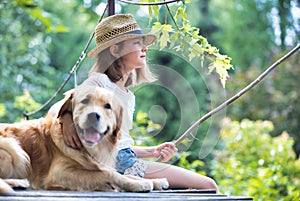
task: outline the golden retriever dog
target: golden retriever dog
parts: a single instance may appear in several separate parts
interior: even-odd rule
[[[120,136],[120,128],[122,123],[123,113],[123,109],[119,102],[112,92],[102,88],[82,85],[75,88],[74,92],[69,93],[64,99],[56,104],[58,109],[51,111],[43,118],[10,124],[0,124],[0,194],[12,192],[14,187],[28,187],[27,179],[31,189],[48,189],[82,191],[128,191],[141,192],[150,191],[153,189],[164,189],[168,188],[168,183],[166,179],[145,179],[126,175],[122,175],[115,171],[114,166],[114,161],[116,154],[116,144]],[[71,113],[73,116],[73,121],[80,139],[83,145],[83,149],[77,150],[66,146],[63,140],[62,126],[64,125],[61,116],[65,113]]]

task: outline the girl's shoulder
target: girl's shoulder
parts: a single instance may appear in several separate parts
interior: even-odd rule
[[[109,80],[108,76],[106,74],[95,72],[94,72],[90,74],[88,78],[89,79],[94,79],[105,80]]]
[[[110,85],[111,83],[111,82],[107,75],[102,73],[92,72],[94,73],[91,73],[87,79],[88,82],[97,83],[97,85],[99,85],[103,87],[103,86]]]

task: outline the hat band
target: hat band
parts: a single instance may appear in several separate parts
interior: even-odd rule
[[[133,31],[131,31],[120,35],[134,34],[143,34],[141,30],[135,30]]]
[[[112,38],[110,39],[112,39],[127,35],[132,34],[140,34],[138,35],[143,34],[141,30],[135,30],[133,31],[128,32],[118,35],[120,36],[116,36]]]

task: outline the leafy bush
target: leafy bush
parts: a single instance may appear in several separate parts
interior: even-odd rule
[[[235,102],[232,106],[228,108],[227,113],[232,119],[240,121],[245,118],[249,118],[253,120],[263,119],[267,119],[272,121],[275,127],[271,134],[272,136],[276,136],[286,130],[295,141],[293,147],[298,156],[300,155],[300,109],[300,90],[298,89],[300,73],[300,68],[295,68],[295,66],[300,66],[300,54],[296,54],[283,63],[261,83],[259,85],[252,89],[240,99]],[[250,67],[247,72],[239,71],[235,71],[235,73],[232,77],[233,82],[228,82],[228,89],[230,89],[230,96],[237,92],[240,88],[256,78],[262,71],[257,67]]]
[[[139,146],[154,146],[158,144],[157,140],[153,137],[160,129],[161,128],[159,124],[156,124],[151,121],[148,116],[148,114],[139,110],[136,115],[133,123],[133,127],[130,131],[130,134],[134,140],[136,145]]]
[[[205,163],[203,161],[199,160],[195,160],[191,162],[188,159],[189,155],[190,157],[190,152],[181,152],[176,153],[176,158],[179,159],[176,163],[177,166],[187,169],[202,175],[207,175],[206,171],[204,169]]]
[[[228,119],[224,121],[224,125],[221,131],[221,136],[224,143],[224,149],[215,153],[216,157],[212,166],[213,174],[219,185],[220,192],[233,195],[247,195],[252,197],[256,200],[295,200],[299,198],[300,194],[300,159],[296,160],[296,156],[292,148],[294,142],[285,131],[280,136],[273,138],[269,134],[274,128],[273,123],[269,121],[252,121],[245,119],[240,122],[232,121]]]

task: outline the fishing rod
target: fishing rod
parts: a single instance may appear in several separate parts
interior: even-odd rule
[[[280,64],[299,50],[300,46],[300,44],[296,46],[291,50],[275,62],[270,66],[259,76],[253,81],[248,85],[232,97],[209,112],[202,117],[198,120],[183,133],[178,139],[173,142],[177,146],[185,140],[194,130],[196,128],[202,124],[205,121],[212,116],[232,103],[243,95],[251,89],[261,81],[273,70]],[[160,161],[164,158],[160,155],[157,159],[156,161]]]

